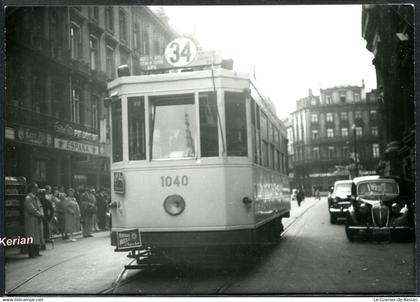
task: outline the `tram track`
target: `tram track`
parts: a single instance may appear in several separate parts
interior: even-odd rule
[[[82,255],[77,255],[66,259],[55,264],[44,269],[40,270],[35,274],[29,277],[23,281],[21,282],[10,290],[6,292],[6,294],[10,294],[17,289],[21,287],[35,278],[40,275],[46,272],[51,269],[63,264],[72,260],[86,255],[84,254],[80,254]]]
[[[97,293],[105,295],[108,294],[112,294],[117,289],[132,282],[138,278],[138,276],[132,276],[125,280],[123,280],[129,270],[125,266],[124,269],[120,272],[118,276],[111,286],[104,289]],[[220,286],[216,287],[213,293],[219,295],[225,293],[230,287],[236,283],[240,275],[240,268],[234,269],[229,273],[230,277],[226,278],[220,282]],[[281,236],[286,235],[297,222],[301,220],[304,215],[318,203],[315,202],[309,206],[305,209],[294,219],[285,227],[283,232]],[[138,269],[138,272],[141,273],[149,270],[147,269]],[[128,266],[132,265],[136,261],[135,259],[129,262]],[[245,257],[250,257],[249,255]]]

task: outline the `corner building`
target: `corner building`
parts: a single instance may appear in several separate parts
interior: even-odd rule
[[[380,99],[380,110],[383,116],[384,140],[385,147],[381,153],[381,161],[377,171],[384,176],[398,176],[414,184],[415,178],[415,108],[414,85],[414,5],[408,4],[406,5],[364,5],[362,12],[362,35],[367,43],[366,48],[374,54],[373,64],[376,70],[378,91]]]
[[[108,111],[102,100],[107,96],[106,83],[116,77],[116,70],[119,65],[127,64],[133,73],[140,74],[140,56],[162,54],[167,43],[176,36],[175,32],[160,18],[146,7],[113,6],[33,7],[19,7],[7,6],[6,11],[6,79],[5,168],[5,176],[24,176],[29,181],[35,181],[42,185],[48,184],[69,186],[90,185],[98,187],[103,185],[110,187],[109,169],[110,143],[108,118]]]
[[[293,169],[293,182],[295,187],[304,187],[305,193],[309,196],[314,188],[326,191],[336,180],[353,178],[356,174],[361,175],[374,174],[379,160],[380,151],[382,147],[380,143],[380,128],[377,97],[376,90],[366,93],[363,86],[343,86],[321,89],[319,97],[314,95],[310,89],[307,97],[301,99],[296,102],[297,109],[291,114],[288,128],[289,146],[288,151]],[[355,157],[357,157],[357,168],[356,170]]]

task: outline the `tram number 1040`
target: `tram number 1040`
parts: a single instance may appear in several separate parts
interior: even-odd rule
[[[162,187],[181,186],[187,186],[188,184],[188,176],[184,175],[182,176],[173,176],[175,177],[167,176],[161,176],[161,185]]]

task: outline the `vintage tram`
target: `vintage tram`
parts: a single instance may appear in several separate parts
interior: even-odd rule
[[[112,149],[111,164],[112,200],[111,207],[112,219],[111,242],[116,251],[129,251],[135,253],[146,248],[153,251],[221,246],[246,246],[277,242],[283,229],[282,218],[290,216],[290,191],[287,174],[287,144],[285,127],[277,117],[273,104],[260,93],[248,75],[218,66],[197,70],[119,77],[108,84]]]

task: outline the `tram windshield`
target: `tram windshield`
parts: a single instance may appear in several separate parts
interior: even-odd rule
[[[152,149],[151,151],[152,159],[167,159],[195,157],[196,153],[195,147],[196,135],[196,118],[193,93],[186,95],[175,95],[151,97],[151,135]]]

